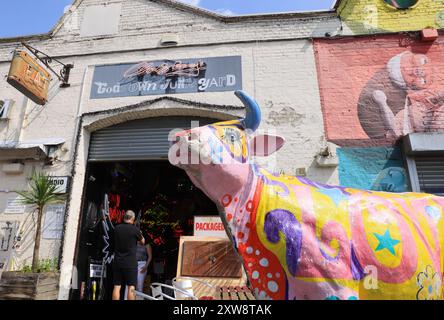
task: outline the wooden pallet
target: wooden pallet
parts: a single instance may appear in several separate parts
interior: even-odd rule
[[[216,299],[221,300],[256,300],[253,293],[252,292],[247,286],[221,286],[223,287],[218,287],[216,291]]]

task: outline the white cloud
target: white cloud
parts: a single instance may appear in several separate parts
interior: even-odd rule
[[[215,12],[222,15],[227,16],[232,16],[236,14],[232,11],[228,9],[216,9]]]
[[[226,16],[232,16],[237,14],[228,9],[221,8],[219,9],[214,10],[206,9],[207,10],[213,11],[216,13]],[[202,0],[178,0],[181,2],[190,5],[194,6],[199,7]]]
[[[180,0],[181,2],[194,6],[199,6],[199,4],[201,0]]]

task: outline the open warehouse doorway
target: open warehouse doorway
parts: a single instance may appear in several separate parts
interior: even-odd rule
[[[169,141],[168,136],[172,129],[189,129],[192,121],[199,121],[200,126],[218,121],[213,119],[193,117],[162,117],[131,121],[94,132],[91,136],[82,207],[82,215],[76,253],[75,265],[77,269],[77,290],[72,291],[71,298],[92,300],[110,299],[112,291],[112,261],[113,245],[112,230],[117,224],[122,223],[125,210],[133,210],[136,214],[136,221],[153,250],[153,259],[147,273],[146,282],[159,281],[164,283],[175,277],[178,259],[179,240],[181,236],[193,235],[193,226],[194,216],[213,216],[218,215],[216,206],[206,195],[194,186],[184,171],[171,165],[168,160]],[[108,212],[108,219],[104,219],[104,212]]]

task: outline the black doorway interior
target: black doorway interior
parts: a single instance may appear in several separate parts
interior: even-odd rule
[[[144,234],[145,239],[150,242],[153,250],[153,261],[148,271],[147,279],[166,283],[176,276],[179,241],[180,235],[193,235],[193,216],[198,215],[217,215],[217,209],[213,202],[202,192],[193,185],[184,171],[171,165],[168,161],[149,161],[131,162],[120,162],[90,163],[87,170],[86,185],[80,236],[77,253],[78,290],[74,290],[72,298],[89,300],[110,299],[112,288],[112,262],[103,264],[104,257],[112,255],[112,227],[120,223],[124,212],[129,209],[134,211],[138,217],[138,224]],[[110,218],[108,235],[110,240],[106,240],[103,212],[105,195],[109,196]],[[162,222],[169,223],[162,233],[147,233],[153,229],[146,226],[153,226],[154,217],[161,217]],[[106,271],[102,276],[100,266],[104,266]],[[173,229],[172,224],[177,224]],[[95,268],[100,271],[95,273]],[[109,245],[107,250],[107,241]]]

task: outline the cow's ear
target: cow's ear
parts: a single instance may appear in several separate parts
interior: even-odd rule
[[[252,156],[267,156],[279,150],[283,146],[285,142],[284,138],[280,136],[268,135],[258,135],[254,136],[250,142],[250,152]]]

